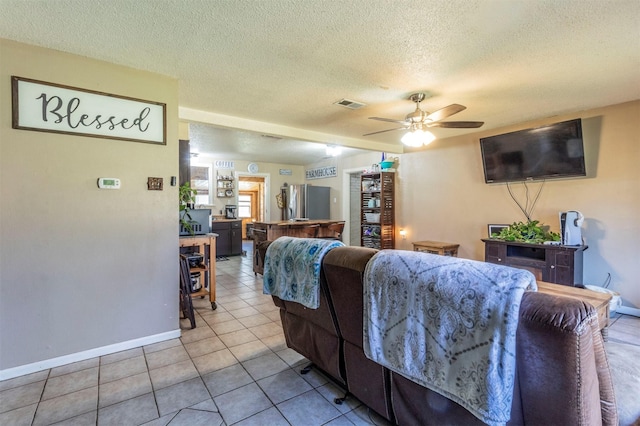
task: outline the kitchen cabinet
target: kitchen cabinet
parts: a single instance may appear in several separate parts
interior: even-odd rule
[[[485,246],[485,261],[528,270],[535,274],[536,280],[571,286],[583,286],[583,252],[589,247],[585,245],[575,246],[532,244],[517,242],[510,242],[492,239],[483,239]]]
[[[389,172],[378,172],[376,173],[363,173],[361,176],[361,195],[360,199],[361,215],[361,246],[379,249],[391,249],[395,248],[395,231],[394,227],[395,217],[395,190],[394,183],[395,173]]]
[[[242,220],[214,220],[211,225],[211,232],[218,234],[216,241],[216,252],[218,256],[238,255],[242,254]]]

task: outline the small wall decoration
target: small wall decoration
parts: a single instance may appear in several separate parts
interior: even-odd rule
[[[234,161],[233,161],[216,160],[214,164],[215,168],[220,169],[226,169],[233,170],[235,167]]]
[[[292,175],[292,170],[290,169],[279,169],[279,175]]]
[[[148,189],[149,190],[163,190],[163,178],[161,177],[148,177],[148,183],[147,181]]]
[[[337,176],[337,166],[328,166],[326,167],[322,167],[311,169],[305,170],[306,178],[307,180],[316,179],[328,178]]]
[[[19,77],[12,76],[12,128],[17,129],[68,134],[166,145],[166,104],[110,94]]]

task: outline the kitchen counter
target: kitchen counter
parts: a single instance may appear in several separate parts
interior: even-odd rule
[[[307,221],[281,221],[259,222],[254,222],[253,231],[253,250],[254,258],[253,267],[254,273],[258,273],[262,274],[263,269],[258,259],[256,245],[263,241],[272,241],[282,236],[301,237],[309,237],[301,228],[311,225],[319,225],[318,231],[316,237],[319,238],[335,236],[335,232],[328,228],[329,225],[341,221],[333,220],[309,220]]]
[[[322,226],[322,225],[339,222],[335,220],[312,220],[298,221],[294,221],[288,220],[290,221],[280,221],[258,222],[253,222],[256,226],[260,224],[268,226],[302,226],[318,224]]]

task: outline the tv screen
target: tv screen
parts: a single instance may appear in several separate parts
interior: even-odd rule
[[[479,139],[486,183],[492,183],[586,176],[581,119],[575,119],[537,128],[523,130]]]

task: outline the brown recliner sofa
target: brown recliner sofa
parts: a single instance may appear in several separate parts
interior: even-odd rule
[[[390,421],[402,425],[466,425],[483,423],[460,405],[375,363],[366,357],[363,350],[363,275],[367,263],[377,250],[358,247],[340,247],[332,250],[324,257],[321,279],[321,301],[319,310],[308,309],[294,302],[286,302],[274,297],[275,304],[280,307],[283,327],[287,343],[332,377],[348,391],[366,405]],[[526,292],[522,299],[516,341],[516,360],[517,368],[510,424],[551,425],[617,425],[618,419],[611,376],[593,306],[579,301],[535,292]]]

